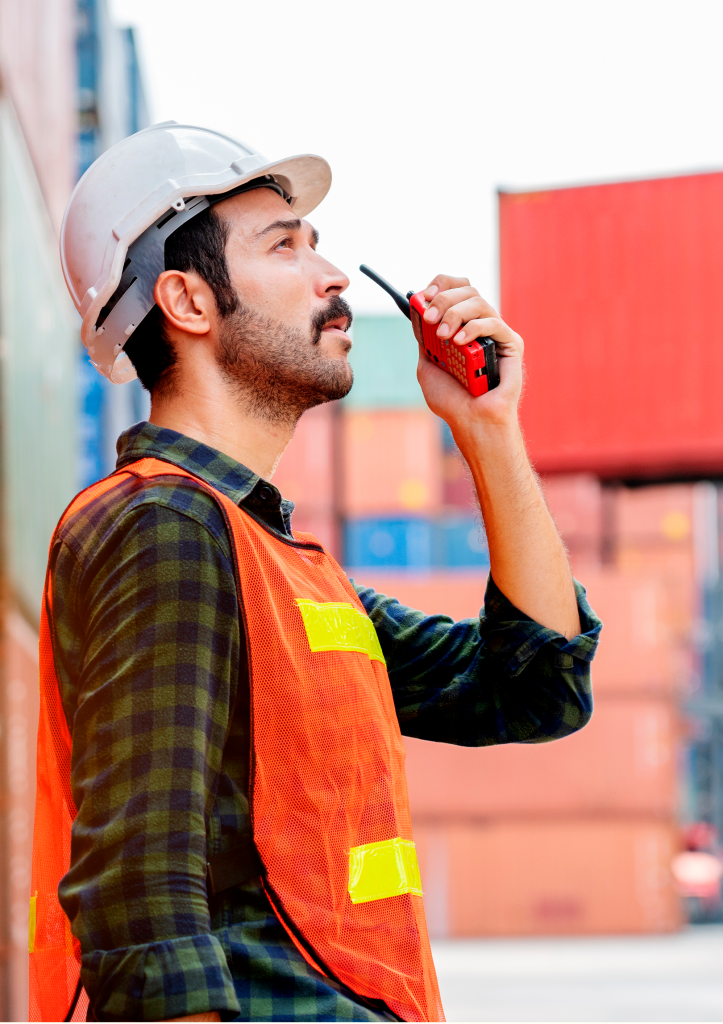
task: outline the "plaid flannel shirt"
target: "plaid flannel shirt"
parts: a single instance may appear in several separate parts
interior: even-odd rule
[[[142,483],[132,477],[66,521],[52,550],[55,651],[63,702],[73,740],[71,785],[78,811],[72,834],[71,867],[59,886],[60,899],[82,948],[82,978],[98,1020],[156,1020],[217,1010],[223,1020],[384,1020],[311,968],[288,939],[257,881],[206,898],[206,856],[231,849],[249,821],[248,786],[249,760],[248,678],[229,539],[219,507],[193,480],[173,478]],[[429,616],[354,584],[380,638],[402,734],[468,746],[554,740],[583,727],[591,713],[590,666],[601,625],[577,585],[582,633],[571,641],[527,618],[507,601],[490,578],[482,617],[455,622],[441,615]],[[176,432],[142,422],[118,439],[119,468],[149,455],[180,465],[263,519],[268,527],[288,536],[293,506],[273,487],[230,458]]]

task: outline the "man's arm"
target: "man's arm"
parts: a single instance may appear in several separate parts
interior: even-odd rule
[[[537,743],[558,739],[577,731],[588,722],[592,711],[590,664],[596,650],[601,624],[588,604],[582,586],[576,584],[581,633],[569,641],[555,631],[540,625],[511,604],[489,578],[482,617],[454,621],[442,614],[432,615],[406,607],[394,599],[355,584],[356,590],[375,627],[387,665],[400,728],[404,735],[457,745],[480,746],[517,742]]]
[[[67,690],[76,688],[73,716],[74,763],[70,779],[79,812],[73,827],[71,868],[61,882],[59,896],[82,948],[81,974],[98,1019],[180,1019],[218,1020],[218,1009],[237,1014],[238,1004],[223,946],[212,932],[206,890],[206,841],[235,691],[240,639],[232,564],[221,540],[208,531],[196,492],[186,488],[179,500],[186,512],[147,501],[119,517],[90,560],[79,567],[69,545],[63,544],[57,554],[54,599],[58,637],[56,655]],[[79,651],[74,650],[74,637],[84,637]]]
[[[460,346],[478,337],[491,337],[496,341],[500,372],[500,386],[480,397],[472,397],[456,380],[421,355],[418,368],[418,378],[429,408],[449,424],[456,442],[473,475],[488,540],[492,578],[511,603],[535,621],[571,639],[581,631],[572,578],[563,544],[550,514],[526,452],[518,417],[518,406],[522,384],[523,340],[500,319],[497,313],[465,279],[438,275],[424,292],[429,304],[424,319],[438,325],[437,334]],[[558,401],[560,396],[550,396],[550,401]]]

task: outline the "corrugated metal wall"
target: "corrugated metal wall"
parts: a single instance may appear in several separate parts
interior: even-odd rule
[[[660,477],[723,472],[723,405],[718,394],[723,373],[723,305],[720,300],[720,283],[723,272],[723,173],[713,173],[662,179],[500,195],[501,291],[503,316],[526,340],[527,386],[522,405],[522,418],[533,460],[540,472],[593,472],[606,477]]]

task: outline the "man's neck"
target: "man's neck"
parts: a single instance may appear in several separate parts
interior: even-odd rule
[[[233,458],[264,479],[270,480],[283,453],[293,435],[295,422],[270,422],[252,411],[251,406],[224,380],[214,375],[210,379],[200,380],[196,377],[191,387],[182,384],[168,397],[153,397],[149,421],[157,426],[171,429],[201,442]]]

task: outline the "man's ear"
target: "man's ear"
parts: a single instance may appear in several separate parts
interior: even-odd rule
[[[215,311],[215,300],[211,288],[197,273],[169,270],[161,273],[156,282],[154,293],[155,302],[170,325],[183,332],[198,335],[209,334]]]

